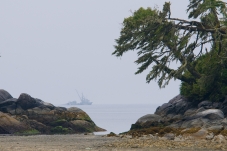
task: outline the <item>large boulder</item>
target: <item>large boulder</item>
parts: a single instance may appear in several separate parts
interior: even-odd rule
[[[207,110],[200,112],[199,112],[196,114],[190,117],[187,118],[189,119],[193,119],[202,118],[206,118],[210,120],[217,120],[224,119],[224,115],[222,111],[218,109],[207,109]]]
[[[31,97],[30,95],[23,93],[20,95],[18,99],[12,97],[9,93],[4,90],[0,90],[0,133],[7,133],[11,134],[31,131],[31,133],[42,133],[46,134],[65,133],[76,133],[87,132],[102,131],[106,131],[98,127],[84,111],[78,108],[74,107],[68,109],[64,107],[55,107],[53,104],[45,102],[39,99]]]
[[[14,104],[16,104],[14,103],[18,100],[15,98],[12,98],[8,99],[4,101],[0,102],[0,108]]]
[[[162,119],[162,117],[158,115],[152,114],[148,114],[144,116],[143,116],[137,120],[137,123],[141,123],[142,124],[148,122],[160,122]]]
[[[40,107],[34,107],[36,108],[28,109],[26,113],[27,117],[31,120],[34,120],[43,124],[50,128],[53,133],[63,131],[61,127],[65,128],[69,130],[74,133],[89,132],[100,131],[104,131],[104,130],[96,126],[95,124],[87,114],[87,113],[80,109],[76,108],[71,108],[67,110],[65,109],[67,108],[60,107],[56,107],[52,110],[47,107],[46,108]]]
[[[69,112],[85,112],[79,108],[75,107],[71,107],[67,109]]]
[[[224,117],[224,115],[222,111],[218,109],[207,109],[207,110],[200,112],[199,112],[194,115],[186,117],[183,119],[178,123],[178,127],[183,128],[200,127],[208,128],[209,127],[214,127],[222,125],[221,122],[223,121]],[[174,124],[170,126],[176,127],[176,124]]]
[[[0,134],[11,134],[20,133],[24,131],[31,130],[31,128],[27,125],[26,125],[23,123],[8,115],[4,113],[0,112]]]
[[[34,98],[33,98],[29,95],[25,93],[22,93],[19,97],[16,103],[17,105],[21,106],[21,108],[25,110],[40,106],[42,105],[42,103],[38,101]]]
[[[210,140],[214,139],[218,135],[223,136],[227,134],[227,98],[222,102],[211,102],[206,100],[201,102],[197,102],[188,100],[182,96],[178,95],[172,99],[167,103],[165,103],[157,108],[154,114],[148,114],[139,118],[135,124],[132,124],[130,131],[125,134],[136,136],[148,135],[151,134],[159,136],[164,140],[169,139],[179,140],[184,139],[184,140],[199,139],[203,139]]]
[[[198,104],[198,108],[201,108],[202,107],[206,109],[212,109],[213,107],[213,103],[209,101],[203,101]]]
[[[168,114],[174,113],[174,105],[170,103],[164,103],[163,105],[158,107],[155,112],[155,114],[162,116],[164,116]]]
[[[172,99],[167,103],[165,103],[161,106],[160,106],[156,109],[155,114],[162,116],[168,117],[169,114],[169,117],[173,117],[175,115],[179,114],[183,115],[188,109],[192,108],[193,104],[190,102],[184,97],[180,95],[178,95]]]
[[[140,118],[136,121],[136,123],[131,125],[131,129],[135,129],[146,128],[153,126],[159,126],[164,124],[164,121],[162,117],[158,115],[154,114],[148,114]]]
[[[78,132],[92,132],[96,131],[97,126],[93,123],[83,120],[74,120],[69,122],[73,123],[72,124],[73,131],[74,130]]]
[[[2,102],[8,99],[14,98],[8,93],[8,92],[2,89],[0,89],[0,102]]]

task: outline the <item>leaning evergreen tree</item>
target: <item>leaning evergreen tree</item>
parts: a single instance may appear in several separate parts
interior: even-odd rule
[[[177,79],[182,81],[180,90],[183,95],[189,98],[193,101],[200,101],[204,99],[208,99],[212,101],[221,101],[227,93],[227,3],[220,0],[189,0],[189,4],[187,8],[188,20],[184,19],[175,18],[171,16],[170,2],[165,3],[162,11],[155,8],[146,8],[148,9],[141,8],[136,11],[129,17],[124,19],[122,28],[120,33],[120,37],[116,40],[115,50],[112,54],[119,57],[129,50],[137,50],[138,58],[135,62],[140,65],[135,75],[141,73],[147,69],[150,70],[146,78],[148,83],[152,80],[157,80],[158,84],[161,88],[166,86],[171,79]],[[178,68],[173,68],[177,62]]]

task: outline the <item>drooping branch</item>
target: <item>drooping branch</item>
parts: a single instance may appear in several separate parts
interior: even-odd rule
[[[211,27],[207,25],[203,25],[201,22],[195,21],[189,21],[177,18],[166,18],[166,20],[170,20],[179,21],[179,23],[174,25],[176,26],[175,27],[177,28],[186,30],[191,31],[200,31],[214,33],[218,31],[223,34],[227,34],[227,32],[224,28],[220,28],[220,26],[218,27]]]

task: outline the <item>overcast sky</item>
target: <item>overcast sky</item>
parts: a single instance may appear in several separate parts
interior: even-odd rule
[[[130,16],[132,11],[134,11],[141,7],[153,7],[157,4],[161,10],[165,0],[98,0],[94,1],[86,0],[22,0],[18,1],[12,0],[0,0],[0,56],[0,84],[1,88],[7,90],[13,97],[18,98],[21,93],[27,93],[32,96],[54,104],[60,104],[79,99],[76,93],[76,89],[82,93],[95,104],[126,104],[130,103],[135,104],[143,103],[156,104],[161,104],[166,102],[179,93],[180,81],[173,81],[164,89],[159,89],[157,83],[153,82],[147,84],[145,79],[147,72],[139,75],[135,75],[138,66],[134,62],[137,57],[136,52],[126,53],[121,59],[111,55],[114,50],[115,39],[119,37],[120,30],[123,19]],[[187,19],[186,10],[188,0],[171,0],[172,16]]]

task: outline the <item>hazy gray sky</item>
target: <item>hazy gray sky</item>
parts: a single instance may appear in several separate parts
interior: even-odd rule
[[[1,88],[7,90],[15,98],[19,97],[20,93],[27,93],[32,96],[54,104],[61,104],[78,99],[76,89],[80,92],[84,93],[86,97],[96,104],[104,103],[109,104],[116,103],[121,104],[134,103],[140,103],[161,104],[167,101],[179,93],[180,81],[173,81],[164,89],[160,89],[154,81],[147,85],[145,78],[147,72],[139,75],[133,75],[138,67],[134,62],[137,57],[135,51],[124,55],[121,59],[111,55],[114,50],[114,39],[119,37],[121,26],[123,19],[131,15],[130,11],[134,11],[141,7],[153,7],[157,4],[161,10],[165,0],[98,0],[94,1],[86,0],[22,0],[18,1],[12,0],[0,0],[0,18],[1,22],[0,27],[0,70],[0,84]],[[172,16],[182,18],[187,18],[186,11],[188,0],[171,0],[172,6]]]

